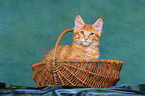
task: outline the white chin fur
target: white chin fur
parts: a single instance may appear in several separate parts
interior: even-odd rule
[[[82,42],[83,45],[88,46],[90,43],[86,41]]]

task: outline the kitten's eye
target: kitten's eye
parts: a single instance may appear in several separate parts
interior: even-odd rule
[[[94,35],[94,33],[90,33],[90,35]]]
[[[83,35],[84,35],[84,32],[82,31],[79,32]]]

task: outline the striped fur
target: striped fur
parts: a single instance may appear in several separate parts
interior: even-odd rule
[[[102,31],[103,21],[102,22],[102,17],[97,20],[93,25],[85,24],[81,17],[79,16],[81,15],[77,15],[76,20],[75,18],[75,23],[74,32],[73,41],[72,45],[60,45],[58,48],[57,55],[56,53],[57,59],[70,60],[79,60],[94,59],[98,59],[100,54],[99,55],[99,50],[98,46],[99,44],[99,39],[101,35]],[[47,56],[46,54],[46,59],[52,59],[53,57],[54,50],[50,51],[48,54]]]

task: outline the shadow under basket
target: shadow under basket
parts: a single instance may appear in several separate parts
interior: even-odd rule
[[[57,48],[61,39],[64,34],[70,31],[73,31],[73,29],[67,29],[60,35],[56,43],[55,47],[54,58],[51,60],[45,60],[38,63],[32,65],[33,75],[33,79],[37,85],[37,87],[41,87],[49,85],[55,85],[74,86],[88,87],[95,88],[108,88],[114,86],[120,79],[120,73],[123,63],[122,61],[116,60],[107,60],[103,59],[91,60],[80,60],[76,61],[76,60],[67,61],[61,60],[57,60],[55,55],[57,50]]]

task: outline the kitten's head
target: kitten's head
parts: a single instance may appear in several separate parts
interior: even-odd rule
[[[74,42],[76,42],[78,44],[85,45],[83,46],[88,46],[92,44],[97,45],[99,45],[99,39],[101,35],[102,31],[103,22],[102,17],[98,19],[95,23],[91,25],[87,24],[86,25],[80,15],[77,15],[76,19],[75,20],[74,35]]]

